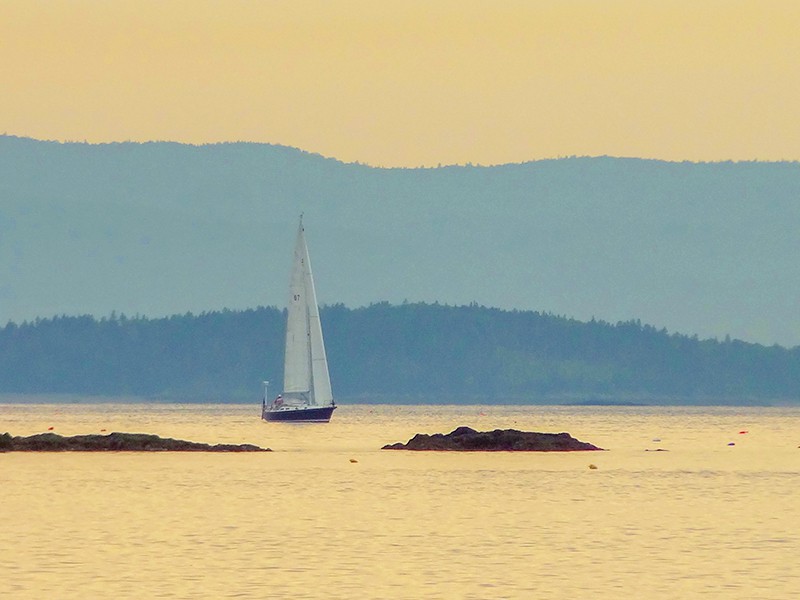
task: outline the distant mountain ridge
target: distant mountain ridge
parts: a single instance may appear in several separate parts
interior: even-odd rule
[[[800,260],[800,165],[796,163],[680,163],[618,158],[569,158],[490,167],[452,166],[429,169],[383,169],[347,163],[286,147],[245,142],[196,146],[166,142],[97,144],[47,142],[0,135],[0,323],[63,314],[108,315],[112,310],[151,316],[263,305],[284,306],[293,232],[300,212],[304,212],[320,301],[358,306],[381,300],[478,304],[616,321],[638,319],[669,330],[793,346],[800,344]]]

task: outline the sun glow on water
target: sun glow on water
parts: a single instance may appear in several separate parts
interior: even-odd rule
[[[5,506],[0,518],[0,547],[15,549],[0,564],[0,589],[10,598],[189,597],[300,598],[522,598],[555,593],[594,598],[619,598],[622,590],[636,597],[792,598],[800,582],[792,565],[800,544],[794,521],[800,507],[800,481],[797,477],[800,409],[589,407],[477,407],[341,406],[330,425],[269,424],[259,421],[258,406],[118,405],[3,405],[0,428],[21,436],[52,429],[64,435],[110,431],[144,432],[203,442],[255,443],[276,450],[267,454],[81,453],[1,455]],[[406,440],[418,432],[448,432],[461,424],[482,430],[504,428],[567,433],[608,449],[600,453],[434,453],[380,451],[381,445]]]

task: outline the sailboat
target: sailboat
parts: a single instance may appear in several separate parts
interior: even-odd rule
[[[269,421],[310,422],[328,422],[336,407],[333,397],[314,283],[301,215],[294,252],[290,283],[284,359],[284,390],[272,402],[268,403],[268,383],[265,382],[265,394],[262,403],[262,419]]]

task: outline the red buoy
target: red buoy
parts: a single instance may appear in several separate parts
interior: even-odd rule
[[[46,430],[51,431],[55,429],[53,428],[55,427],[51,426]]]

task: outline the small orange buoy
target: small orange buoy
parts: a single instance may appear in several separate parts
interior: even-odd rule
[[[101,432],[105,432],[108,431],[104,428],[100,429]]]
[[[746,430],[741,430],[743,431],[739,431],[739,434],[746,434],[749,432]]]
[[[47,428],[48,431],[52,431],[55,429],[53,428],[55,427],[51,426]]]

